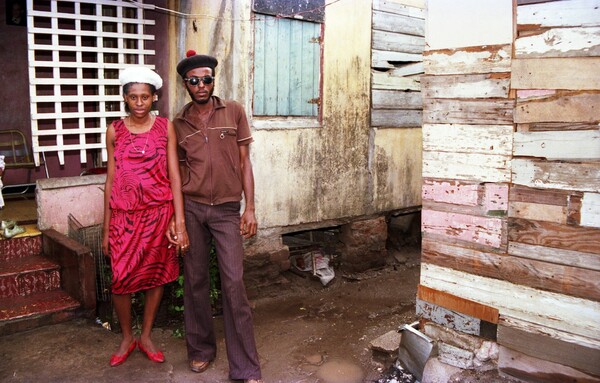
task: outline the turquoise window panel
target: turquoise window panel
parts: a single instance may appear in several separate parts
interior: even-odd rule
[[[254,89],[253,106],[254,116],[318,116],[318,106],[316,102],[319,97],[320,61],[320,46],[321,24],[299,20],[280,18],[255,13]]]

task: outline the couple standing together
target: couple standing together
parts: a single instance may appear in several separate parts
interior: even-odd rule
[[[110,364],[116,366],[124,362],[137,346],[153,362],[164,362],[164,355],[151,341],[151,332],[165,284],[174,281],[179,273],[177,250],[184,256],[184,316],[187,351],[190,369],[199,373],[206,370],[216,354],[216,343],[209,297],[209,257],[211,245],[214,240],[220,271],[225,335],[230,378],[247,382],[261,382],[261,373],[253,330],[252,315],[243,282],[243,239],[256,235],[257,224],[254,212],[254,181],[248,145],[253,141],[244,109],[239,103],[214,96],[215,68],[219,62],[213,57],[188,51],[187,56],[177,66],[177,70],[192,101],[184,106],[172,122],[150,113],[163,79],[153,71],[143,66],[130,67],[121,72],[120,78],[127,117],[109,124],[106,137],[108,157],[105,193],[103,251],[111,257],[113,303],[121,325],[123,337],[118,349],[111,357]],[[131,326],[131,293],[145,291],[145,304],[140,339],[134,338]],[[240,215],[242,193],[245,201],[244,213]],[[179,158],[185,161],[180,175]]]

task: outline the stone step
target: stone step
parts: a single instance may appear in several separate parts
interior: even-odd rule
[[[44,325],[53,324],[69,320],[81,315],[79,308],[81,304],[61,290],[52,290],[54,291],[43,292],[25,296],[12,297],[0,299],[0,336],[37,327]]]
[[[0,236],[0,261],[4,261],[14,259],[26,257],[33,255],[40,255],[42,250],[42,239],[41,234],[36,225],[22,225],[26,230],[26,232],[9,239],[6,239]]]
[[[41,256],[29,256],[27,257],[18,258],[2,261],[0,259],[0,299],[19,296],[25,296],[37,293],[55,290],[60,288],[60,278],[59,265]]]

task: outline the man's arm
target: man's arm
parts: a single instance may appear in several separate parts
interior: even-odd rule
[[[254,192],[254,180],[252,166],[250,158],[250,150],[249,145],[240,145],[239,147],[242,182],[245,204],[245,209],[240,222],[240,234],[246,239],[254,236],[257,232],[257,223],[255,215]]]

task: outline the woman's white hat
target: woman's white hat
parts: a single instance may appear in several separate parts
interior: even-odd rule
[[[158,90],[162,87],[163,81],[161,77],[157,73],[145,66],[140,65],[138,66],[131,66],[121,71],[119,78],[120,82],[122,86],[131,83],[144,83],[152,85]]]

